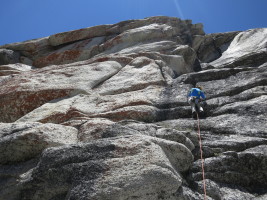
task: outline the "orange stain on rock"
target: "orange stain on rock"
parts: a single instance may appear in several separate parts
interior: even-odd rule
[[[50,54],[47,56],[42,57],[38,59],[33,62],[33,65],[37,67],[43,67],[54,64],[60,64],[64,63],[64,61],[74,60],[78,58],[81,54],[82,51],[80,50],[67,50],[63,52],[58,52]]]
[[[61,98],[70,94],[71,90],[45,90],[41,91],[15,91],[15,92],[8,95],[2,96],[0,96],[1,101],[0,102],[0,112],[4,114],[0,116],[2,122],[12,122],[20,118],[26,114],[46,103],[54,99]]]

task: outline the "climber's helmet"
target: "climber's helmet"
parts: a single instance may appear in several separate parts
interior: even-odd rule
[[[201,90],[203,90],[203,87],[201,86],[197,86],[195,87]]]

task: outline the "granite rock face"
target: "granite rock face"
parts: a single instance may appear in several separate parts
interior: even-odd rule
[[[204,198],[197,121],[191,118],[191,109],[187,102],[187,92],[197,84],[202,85],[207,96],[206,117],[200,120],[200,125],[205,163],[207,199],[221,200],[242,199],[265,199],[267,194],[267,105],[267,49],[266,28],[224,33],[204,34],[202,24],[194,24],[189,20],[182,20],[170,17],[152,17],[140,20],[130,20],[111,25],[103,25],[56,34],[49,37],[1,46],[0,59],[0,200],[18,200],[22,199],[55,200],[67,199],[130,200],[136,199],[197,200]]]
[[[8,49],[0,49],[0,65],[11,64],[19,63],[19,53],[13,51]]]

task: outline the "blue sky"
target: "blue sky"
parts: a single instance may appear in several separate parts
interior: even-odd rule
[[[0,45],[10,43],[23,41],[48,36],[57,33],[103,24],[113,24],[122,21],[132,19],[141,19],[152,16],[167,16],[178,17],[184,19],[190,19],[195,23],[203,23],[205,33],[212,33],[251,29],[252,28],[267,27],[267,0],[2,0],[0,8],[0,22],[1,26],[0,33]]]

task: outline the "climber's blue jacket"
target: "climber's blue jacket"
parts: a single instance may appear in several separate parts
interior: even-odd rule
[[[204,93],[205,92],[203,92],[198,88],[192,88],[189,93],[188,96],[189,97],[197,97],[195,98],[200,99],[200,97],[204,99],[206,99],[206,97]]]

